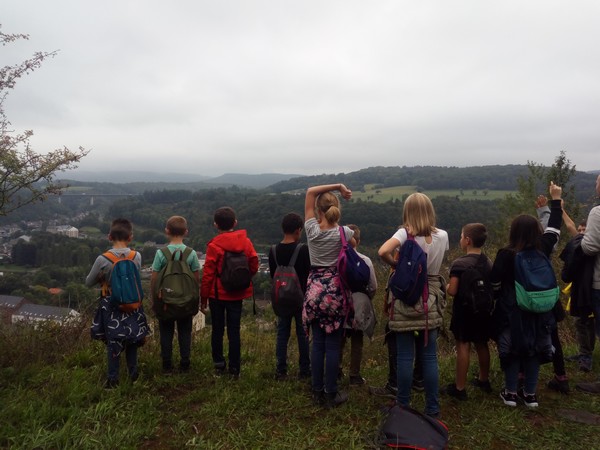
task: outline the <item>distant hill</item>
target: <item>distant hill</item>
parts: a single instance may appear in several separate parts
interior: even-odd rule
[[[236,185],[242,187],[247,187],[259,189],[262,189],[279,182],[288,180],[294,178],[300,177],[302,175],[270,173],[266,173],[255,175],[235,173],[228,173],[217,177],[208,179],[206,182],[222,185]]]
[[[111,183],[121,185],[125,184],[129,186],[128,190],[138,193],[147,190],[179,189],[196,190],[236,185],[242,187],[257,189],[263,189],[275,183],[291,179],[301,175],[272,173],[256,174],[244,174],[228,173],[214,178],[196,174],[168,172],[164,173],[145,171],[134,171],[94,172],[73,170],[66,172],[59,177],[70,184],[77,185],[84,183],[94,185]]]
[[[312,176],[304,176],[281,181],[269,186],[270,191],[277,193],[303,190],[310,186],[338,182],[345,183],[351,190],[360,190],[366,185],[378,184],[383,188],[398,186],[417,186],[427,190],[449,189],[508,190],[516,190],[518,177],[529,177],[529,171],[527,165],[491,165],[489,166],[455,167],[429,166],[420,166],[408,167],[404,166],[386,167],[380,166],[372,167],[353,172],[341,174],[324,174]],[[577,172],[571,181],[580,200],[585,202],[594,191],[596,175],[588,172]]]

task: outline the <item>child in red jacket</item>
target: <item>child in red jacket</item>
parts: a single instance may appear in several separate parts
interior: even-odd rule
[[[223,375],[226,371],[227,367],[223,352],[223,343],[224,331],[226,325],[229,344],[228,358],[229,362],[229,373],[233,379],[239,378],[240,370],[240,327],[243,299],[252,296],[253,288],[250,278],[258,271],[258,258],[255,250],[245,230],[234,230],[237,224],[235,212],[231,207],[221,207],[214,213],[214,224],[219,234],[208,243],[201,284],[201,306],[204,311],[208,305],[211,313],[212,325],[211,343],[212,355],[216,375]],[[240,255],[246,256],[240,264]]]

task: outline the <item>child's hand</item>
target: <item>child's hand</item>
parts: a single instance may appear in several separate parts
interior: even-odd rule
[[[551,181],[549,187],[549,191],[550,195],[553,200],[559,200],[561,199],[562,191],[562,187],[555,185],[553,181]]]
[[[351,199],[352,195],[352,191],[345,186],[344,184],[340,184],[340,186],[339,190],[343,198],[347,200]]]
[[[204,298],[203,298],[201,300],[201,311],[203,312],[207,310],[208,304],[208,299]]]
[[[548,201],[546,196],[542,194],[543,195],[538,195],[538,196],[535,203],[536,208],[539,208],[547,206],[547,203]]]

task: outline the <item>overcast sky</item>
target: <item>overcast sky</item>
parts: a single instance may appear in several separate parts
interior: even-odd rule
[[[64,146],[92,149],[80,166],[81,170],[127,169],[182,172],[213,176],[228,172],[260,173],[271,172],[311,174],[347,172],[373,166],[525,164],[528,160],[550,165],[561,149],[579,170],[600,169],[600,2],[536,0],[471,1],[243,0],[107,0],[94,2],[78,0],[2,0],[0,18],[3,33],[28,33],[31,39],[0,47],[0,65],[17,63],[39,50],[60,50],[57,56],[18,83],[4,105],[15,130],[34,129],[33,146],[39,152]]]

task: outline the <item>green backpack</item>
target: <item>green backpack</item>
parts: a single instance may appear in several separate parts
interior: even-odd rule
[[[193,273],[188,265],[187,260],[192,251],[191,247],[187,247],[184,251],[178,250],[173,253],[166,247],[160,250],[166,258],[167,263],[158,274],[153,293],[153,309],[158,319],[163,320],[170,320],[179,319],[195,315],[199,309],[199,286]]]

